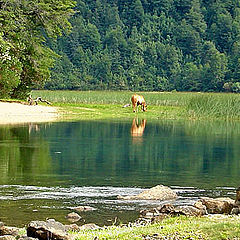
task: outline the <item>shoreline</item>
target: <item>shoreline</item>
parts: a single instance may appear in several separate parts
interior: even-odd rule
[[[56,107],[52,107],[40,105],[34,105],[32,106],[24,104],[18,103],[12,102],[14,103],[8,102],[0,102],[0,125],[13,124],[30,123],[34,123],[49,122],[56,121],[59,117],[58,110]]]
[[[117,239],[121,240],[130,239],[147,239],[151,240],[162,239],[200,239],[204,240],[211,239],[239,239],[240,234],[239,227],[239,216],[235,216],[219,215],[215,215],[198,217],[188,216],[182,216],[168,217],[155,222],[150,223],[137,221],[126,224],[113,225],[100,227],[93,223],[86,223],[80,226],[73,223],[67,224],[63,224],[53,219],[47,219],[44,221],[35,220],[30,222],[25,226],[21,228],[6,225],[2,222],[0,222],[0,238],[4,240],[24,240],[29,239],[54,240],[79,240],[94,239],[98,240],[103,239]]]

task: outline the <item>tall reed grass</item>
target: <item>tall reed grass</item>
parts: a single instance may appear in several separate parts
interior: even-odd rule
[[[33,91],[32,95],[35,98],[39,96],[52,102],[63,103],[75,103],[96,104],[126,104],[131,102],[131,96],[135,93],[128,91],[50,91],[46,90],[46,91],[39,90],[37,91]],[[146,100],[148,105],[163,106],[183,106],[187,103],[189,98],[194,94],[192,93],[182,93],[160,92],[143,92],[138,94],[140,94],[144,96]]]
[[[186,117],[195,118],[210,118],[233,119],[240,119],[240,94],[215,93],[171,92],[141,92],[140,94],[144,96],[148,106],[156,106],[179,107],[186,113]],[[33,91],[32,95],[35,98],[39,96],[51,102],[61,104],[61,103],[76,104],[103,104],[124,105],[131,102],[131,96],[135,93],[128,91]]]
[[[186,106],[186,109],[190,116],[198,118],[212,118],[233,119],[240,119],[240,95],[236,94],[201,94],[196,96],[192,96],[189,100]]]

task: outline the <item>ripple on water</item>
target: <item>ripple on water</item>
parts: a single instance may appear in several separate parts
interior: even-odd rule
[[[109,186],[103,187],[97,187],[87,186],[79,187],[75,186],[67,187],[47,187],[35,186],[13,185],[0,185],[0,200],[12,201],[31,200],[39,200],[38,204],[42,204],[39,201],[43,200],[51,201],[57,200],[59,207],[64,205],[89,204],[98,204],[105,208],[128,209],[133,209],[146,206],[152,206],[159,205],[159,201],[139,200],[133,200],[129,201],[117,199],[117,196],[132,195],[138,194],[144,190],[143,188],[131,187],[113,187]],[[175,190],[179,197],[176,201],[176,204],[190,204],[194,202],[202,196],[218,197],[219,196],[234,196],[235,188],[223,187],[218,187],[215,189],[208,190],[191,187],[186,187],[172,186],[171,188]],[[52,205],[53,209],[56,206]],[[164,204],[166,201],[160,203]]]

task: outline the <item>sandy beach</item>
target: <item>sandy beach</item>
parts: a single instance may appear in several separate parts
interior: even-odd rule
[[[16,103],[0,102],[0,124],[8,124],[27,123],[48,122],[52,121],[57,120],[58,117],[57,108],[53,107],[46,106],[40,105],[36,105],[32,106],[26,105],[20,103]]]

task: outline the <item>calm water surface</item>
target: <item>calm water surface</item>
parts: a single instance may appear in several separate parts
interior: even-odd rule
[[[111,224],[117,216],[121,222],[134,220],[138,215],[139,209],[157,205],[158,201],[124,201],[116,199],[118,195],[128,195],[137,194],[144,189],[160,184],[172,187],[180,197],[175,204],[183,204],[193,201],[202,196],[225,196],[234,197],[234,191],[239,185],[240,159],[240,148],[239,144],[240,134],[240,123],[234,122],[162,121],[151,122],[141,119],[133,119],[133,121],[117,122],[102,122],[88,121],[64,123],[38,124],[28,124],[16,126],[0,126],[0,220],[10,225],[22,226],[33,220],[44,220],[48,218],[53,218],[64,223],[68,223],[65,217],[75,207],[81,205],[87,205],[97,208],[94,212],[81,213],[83,218],[78,223],[94,222],[101,225],[106,224]]]

